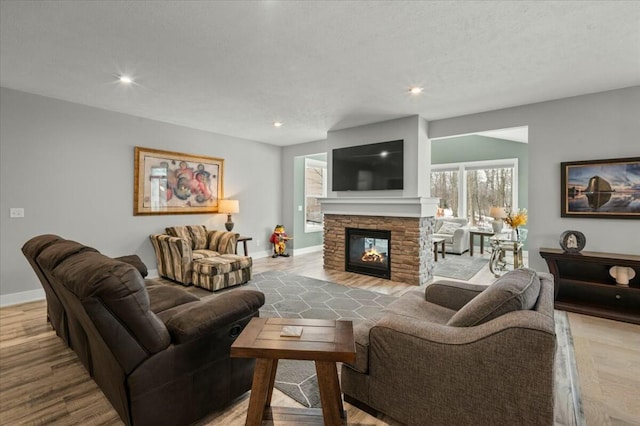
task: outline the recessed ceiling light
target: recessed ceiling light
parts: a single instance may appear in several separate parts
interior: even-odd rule
[[[126,75],[120,75],[119,77],[119,81],[124,84],[129,84],[133,83],[133,79],[130,77]]]
[[[283,123],[278,121],[274,122],[273,125],[274,127],[278,127],[278,128],[283,126]]]
[[[423,92],[423,88],[421,87],[411,87],[408,92],[414,95],[419,94]]]

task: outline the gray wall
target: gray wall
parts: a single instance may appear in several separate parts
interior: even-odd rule
[[[640,220],[560,218],[560,162],[567,161],[618,158],[640,156],[640,122],[638,118],[640,109],[640,86],[630,88],[569,98],[442,120],[429,122],[429,137],[435,138],[529,125],[529,204],[529,262],[534,269],[546,270],[546,264],[538,253],[540,247],[558,248],[559,235],[566,230],[578,230],[585,234],[587,241],[585,250],[617,253],[640,254]]]
[[[302,215],[297,211],[299,193],[302,189],[294,184],[296,180],[296,168],[302,166],[296,164],[296,159],[303,156],[326,152],[328,167],[328,197],[376,197],[380,196],[401,197],[429,196],[429,168],[431,155],[430,142],[427,137],[428,123],[421,117],[415,115],[378,123],[340,130],[329,131],[326,140],[317,141],[284,147],[282,155],[284,192],[282,202],[283,223],[289,228],[302,219]],[[336,148],[388,141],[398,139],[405,139],[405,189],[395,191],[331,192],[331,172],[332,150]],[[320,244],[317,240],[303,238],[299,240],[295,235],[291,245],[297,249],[313,246]]]
[[[429,141],[427,137],[427,122],[419,116],[415,115],[407,117],[351,128],[328,132],[327,142],[328,180],[328,197],[415,197],[419,196],[428,197],[430,193],[429,182],[429,174],[422,172],[429,169],[431,152]],[[398,139],[404,139],[404,190],[374,191],[353,191],[337,192],[331,191],[332,183],[331,169],[332,159],[332,149],[389,141]]]
[[[254,238],[249,247],[251,256],[265,256],[270,250],[268,238],[281,217],[282,183],[280,171],[282,148],[265,144],[158,122],[2,88],[0,92],[0,263],[0,295],[40,290],[41,286],[20,250],[23,243],[33,236],[44,233],[54,233],[96,248],[107,255],[114,256],[135,253],[152,269],[156,268],[155,256],[148,236],[172,225],[203,224],[213,229],[224,229],[225,215],[189,215],[133,216],[133,149],[137,146],[224,158],[224,197],[240,199],[240,213],[234,215],[235,231]],[[9,219],[10,207],[25,207],[25,219]]]
[[[514,158],[518,158],[518,208],[528,208],[528,177],[529,173],[528,162],[528,144],[476,135],[467,135],[457,137],[431,141],[432,164],[440,164]]]

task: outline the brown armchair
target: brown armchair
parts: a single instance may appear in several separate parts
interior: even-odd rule
[[[354,328],[357,349],[356,363],[343,364],[341,378],[345,401],[370,411],[382,412],[408,425],[517,424],[553,425],[554,400],[554,357],[556,345],[553,306],[553,276],[526,269],[519,269],[507,273],[489,287],[450,281],[435,282],[422,291],[410,291],[388,306],[380,319],[359,324]]]
[[[185,285],[193,285],[213,291],[248,282],[252,276],[252,257],[236,255],[237,234],[225,231],[208,231],[204,225],[182,226],[166,228],[166,234],[152,234],[150,238],[156,254],[159,275]]]

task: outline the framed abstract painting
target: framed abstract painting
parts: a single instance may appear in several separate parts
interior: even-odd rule
[[[139,147],[134,148],[134,215],[179,214],[191,214],[214,213],[218,211],[218,201],[223,198],[223,174],[224,160],[219,158],[194,155]]]
[[[640,157],[587,161],[565,162],[561,163],[561,216],[579,218],[609,218],[640,219]]]

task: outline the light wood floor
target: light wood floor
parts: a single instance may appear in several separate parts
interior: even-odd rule
[[[83,368],[73,352],[64,345],[46,322],[46,305],[44,300],[0,309],[0,425],[45,424],[72,425],[122,425],[118,415]],[[569,313],[583,403],[587,425],[640,425],[640,326]],[[381,279],[343,272],[327,271],[323,269],[321,252],[287,258],[267,258],[254,260],[254,273],[279,270],[394,295],[399,295],[414,287]],[[202,420],[199,425],[243,425],[248,404],[248,393],[226,409],[213,414]],[[385,417],[377,419],[346,403],[349,425],[398,425],[393,420]],[[274,389],[273,405],[299,407],[298,403]],[[494,279],[486,267],[470,281],[481,284],[490,284]]]

